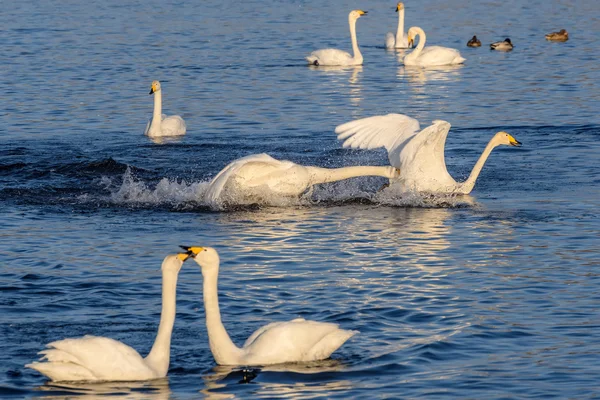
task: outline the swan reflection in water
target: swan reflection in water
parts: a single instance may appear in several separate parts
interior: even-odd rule
[[[363,99],[362,96],[361,73],[363,72],[363,66],[309,66],[309,68],[329,76],[331,84],[336,86],[335,90],[344,95],[343,98],[349,98],[352,104],[358,106]],[[344,83],[346,76],[348,85]],[[340,83],[344,86],[337,87]]]
[[[271,365],[258,368],[249,368],[226,366],[216,366],[208,373],[202,376],[205,386],[200,392],[208,399],[219,399],[234,398],[244,394],[239,392],[240,384],[253,383],[252,394],[260,396],[293,396],[309,392],[326,394],[338,390],[346,390],[353,387],[352,381],[344,378],[344,371],[348,370],[350,366],[338,360],[332,359],[303,363],[291,363]],[[229,388],[231,393],[227,393]]]
[[[146,381],[124,382],[88,382],[74,383],[62,382],[58,383],[54,382],[38,387],[37,390],[48,393],[35,398],[48,400],[53,399],[91,399],[122,398],[136,400],[136,399],[153,400],[165,400],[170,399],[172,393],[169,387],[169,382],[167,377]]]

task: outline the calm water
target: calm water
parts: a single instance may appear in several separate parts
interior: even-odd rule
[[[600,66],[597,55],[600,34],[599,1],[406,2],[406,26],[419,25],[428,33],[428,43],[458,48],[467,60],[463,67],[433,70],[403,68],[396,53],[382,49],[384,33],[395,28],[394,2],[222,2],[184,3],[152,0],[141,2],[15,2],[4,4],[0,19],[2,43],[0,163],[0,397],[74,398],[91,395],[151,399],[284,397],[299,398],[592,398],[600,395],[600,143]],[[252,369],[216,367],[210,352],[205,328],[200,270],[188,262],[181,271],[169,377],[155,382],[84,385],[50,385],[40,374],[24,368],[49,341],[88,333],[120,339],[146,355],[154,338],[160,310],[160,262],[180,244],[211,245],[221,251],[221,312],[234,342],[241,344],[251,332],[268,322],[302,317],[333,322],[361,331],[327,361],[304,365],[286,365]],[[336,125],[353,119],[392,112],[407,113],[425,124],[436,118],[452,122],[445,153],[450,172],[459,180],[466,178],[485,144],[500,128],[514,135],[524,147],[495,149],[470,197],[440,200],[374,195],[384,180],[370,177],[317,187],[311,198],[281,206],[215,212],[200,201],[209,179],[234,158],[261,152],[308,165],[333,166],[388,163],[384,151],[344,151],[332,133]],[[312,69],[302,59],[312,50],[332,46],[350,50],[346,14],[362,6],[370,13],[358,22],[358,35],[366,65],[348,69]],[[156,145],[141,134],[153,108],[148,89],[153,78],[162,81],[164,111],[182,115],[189,126],[184,139]],[[511,53],[490,52],[485,45],[508,36],[516,46]],[[567,43],[548,43],[542,35],[566,27],[571,37]],[[469,49],[464,44],[474,33],[485,43],[481,49]]]

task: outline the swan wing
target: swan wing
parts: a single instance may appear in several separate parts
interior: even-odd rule
[[[165,116],[163,113],[163,117],[161,125],[162,136],[175,136],[184,135],[186,132],[186,124],[184,120],[179,115]]]
[[[420,128],[419,122],[415,119],[401,114],[388,114],[386,115],[369,117],[349,122],[336,127],[335,132],[338,136],[338,140],[343,140],[343,147],[366,149],[372,149],[383,147],[388,151],[389,160],[391,165],[395,167],[400,168],[399,160],[396,156],[407,142],[416,135]]]
[[[311,361],[322,358],[314,358],[318,356],[325,358],[342,345],[351,335],[339,335],[334,333],[339,331],[350,332],[339,329],[338,324],[295,319],[295,320],[270,324],[260,329],[251,336],[252,340],[244,349],[246,353],[246,359],[253,364],[271,364],[287,362]],[[344,341],[340,342],[340,337],[347,337]],[[325,340],[329,335],[332,340]]]
[[[385,46],[387,49],[391,49],[395,48],[395,36],[392,32],[388,32],[386,35],[385,40]]]
[[[325,66],[337,66],[352,65],[355,59],[347,52],[337,49],[322,49],[320,50],[314,51],[305,59],[311,64],[313,64]]]
[[[39,362],[26,365],[43,373],[54,380],[54,376],[62,380],[136,380],[153,378],[155,374],[145,363],[143,359],[136,350],[118,341],[109,338],[92,336],[87,335],[81,338],[71,338],[53,342],[47,345],[48,349],[41,351],[42,357]]]
[[[282,322],[280,321],[278,322],[274,322],[266,325],[256,330],[246,341],[243,346],[244,347],[250,346],[255,340],[255,339],[261,335],[266,331],[271,329],[279,325],[289,323],[286,321]],[[291,321],[289,322],[297,322],[306,321],[302,318],[299,318]]]
[[[451,126],[448,122],[440,120],[435,120],[432,125],[424,129],[416,135],[404,146],[399,155],[401,179],[425,180],[430,178],[434,179],[438,182],[445,182],[448,178],[452,179],[448,173],[446,168],[444,155],[445,149],[445,142]]]
[[[230,178],[236,174],[241,168],[247,164],[253,162],[274,163],[278,163],[280,162],[267,154],[263,153],[261,154],[256,154],[247,156],[233,161],[224,168],[213,178],[209,184],[209,186],[204,195],[204,201],[209,205],[213,207],[218,207],[221,201],[220,196]]]

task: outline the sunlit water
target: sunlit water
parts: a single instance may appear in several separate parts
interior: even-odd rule
[[[0,30],[3,39],[0,147],[0,397],[58,398],[101,395],[146,399],[215,397],[370,398],[590,398],[597,396],[600,379],[600,162],[600,69],[597,58],[600,3],[591,1],[406,2],[406,26],[419,25],[428,33],[428,43],[456,47],[468,61],[461,67],[431,70],[404,68],[398,61],[400,54],[382,49],[385,33],[395,28],[394,2],[230,2],[177,3],[152,1],[130,3],[16,2],[3,5]],[[160,311],[160,262],[180,244],[212,245],[221,252],[220,300],[224,323],[238,345],[264,323],[301,317],[330,322],[361,331],[328,360],[309,364],[243,369],[216,366],[210,353],[204,321],[201,274],[195,263],[186,263],[181,272],[170,370],[167,379],[142,383],[51,385],[40,374],[24,368],[49,341],[88,333],[120,339],[146,355],[154,339]],[[234,158],[261,152],[310,166],[386,165],[385,152],[342,150],[333,133],[335,126],[352,119],[391,112],[409,113],[424,125],[436,118],[453,123],[445,151],[450,173],[459,180],[465,179],[487,141],[502,128],[524,143],[523,148],[499,148],[492,153],[471,196],[443,199],[376,193],[384,179],[364,178],[317,187],[310,197],[238,210],[213,211],[201,199],[209,179]],[[333,46],[350,50],[346,13],[361,6],[370,12],[358,21],[358,36],[366,65],[348,69],[314,69],[304,65],[303,57],[315,49]],[[164,112],[181,114],[189,126],[185,138],[156,145],[141,134],[153,108],[148,86],[154,78],[162,81]],[[485,45],[510,36],[516,48],[510,53],[490,52]],[[543,34],[566,27],[571,37],[567,43],[546,42]],[[464,44],[474,33],[485,43],[483,48],[469,49]]]

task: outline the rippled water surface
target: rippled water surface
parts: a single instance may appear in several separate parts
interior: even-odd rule
[[[153,0],[142,2],[13,2],[2,6],[0,29],[3,40],[0,121],[0,397],[74,398],[91,395],[151,399],[286,397],[297,398],[592,398],[600,395],[600,214],[600,65],[597,57],[600,3],[592,1],[406,2],[406,26],[419,25],[428,33],[427,43],[458,48],[467,60],[464,66],[430,70],[401,66],[402,54],[383,50],[384,34],[395,27],[394,2],[218,2],[186,3]],[[301,317],[332,322],[360,331],[326,362],[254,368],[217,367],[210,353],[204,321],[201,274],[195,263],[186,263],[181,271],[170,370],[166,379],[141,383],[53,385],[36,372],[24,368],[49,341],[87,334],[116,338],[147,354],[154,339],[160,311],[160,263],[181,244],[215,246],[221,253],[220,298],[224,324],[238,345],[264,323]],[[209,179],[232,160],[263,151],[275,157],[323,167],[388,163],[385,152],[343,150],[332,132],[338,123],[391,111],[419,118],[423,126],[438,118],[453,123],[445,151],[449,172],[460,181],[466,178],[489,138],[501,128],[514,135],[524,147],[495,149],[470,196],[442,199],[377,193],[383,178],[362,178],[322,186],[298,201],[224,211],[211,210],[201,199]],[[366,8],[370,13],[358,21],[358,35],[365,66],[346,69],[307,68],[302,57],[324,46],[350,49],[346,14],[353,8]],[[181,139],[155,144],[142,134],[153,108],[148,89],[153,79],[162,81],[164,111],[183,115],[189,132]],[[490,52],[487,43],[510,37],[516,48],[510,53]],[[571,35],[567,43],[545,42],[543,34],[565,28]],[[485,43],[474,50],[464,45],[474,33]]]

